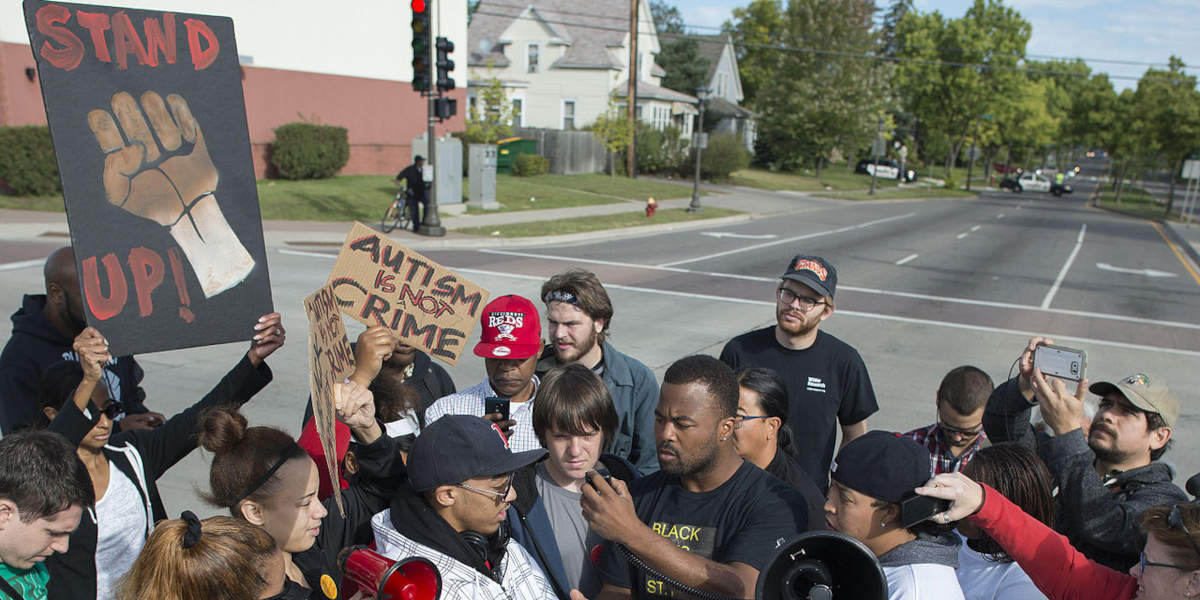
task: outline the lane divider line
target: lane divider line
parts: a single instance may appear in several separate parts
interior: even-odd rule
[[[0,264],[0,271],[5,271],[16,270],[45,265],[45,259],[33,259],[35,260],[30,260],[11,263]]]
[[[1082,224],[1078,235],[1076,243],[1050,289],[1040,305],[1041,309],[1048,309],[1055,296],[1060,288],[1063,281],[1072,264],[1076,258],[1081,248],[1084,238],[1086,230],[1086,224]]]
[[[969,231],[972,232],[976,232],[982,227],[978,225],[971,227]]]
[[[913,253],[899,260],[894,263],[895,265],[900,266],[908,263],[917,258],[919,254]]]
[[[968,232],[964,232],[957,235],[956,238],[960,240],[963,239],[968,236]]]
[[[1151,221],[1150,223],[1170,248],[1177,258],[1193,278],[1199,286],[1200,284],[1200,276],[1176,245],[1167,237],[1165,233],[1157,223]]]
[[[1002,219],[1005,217],[1005,213],[1001,213],[996,216],[997,219]]]

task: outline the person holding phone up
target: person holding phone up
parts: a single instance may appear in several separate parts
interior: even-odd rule
[[[994,443],[1015,442],[1037,450],[1058,484],[1055,529],[1068,537],[1071,544],[1091,560],[1123,572],[1136,563],[1147,538],[1138,526],[1142,515],[1148,508],[1187,501],[1187,495],[1172,482],[1171,468],[1158,461],[1170,446],[1172,430],[1180,414],[1180,403],[1162,378],[1142,370],[1115,382],[1099,382],[1088,386],[1088,379],[1081,379],[1072,395],[1062,379],[1044,376],[1034,358],[1039,346],[1054,344],[1052,339],[1037,337],[1030,340],[1018,360],[1019,375],[997,387],[988,402],[983,421],[986,433]],[[1102,398],[1086,436],[1081,427],[1084,396],[1088,391]],[[1040,406],[1044,420],[1055,435],[1037,432],[1029,423],[1029,414],[1034,405]]]

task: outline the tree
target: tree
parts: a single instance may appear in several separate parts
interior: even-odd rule
[[[514,114],[513,107],[499,79],[494,77],[476,93],[476,101],[468,112],[462,137],[465,142],[493,144],[499,140],[511,136],[513,132],[512,121]]]
[[[734,45],[746,104],[753,108],[759,106],[758,97],[759,90],[773,85],[781,72],[783,60],[787,52],[774,47],[785,44],[788,40],[788,29],[781,0],[753,0],[745,7],[733,9],[733,21],[725,22],[723,29],[730,34]]]
[[[672,34],[679,35],[685,33],[685,26],[681,14],[675,6],[669,4],[664,0],[652,0],[650,3],[651,14],[658,34]]]
[[[883,17],[881,25],[881,45],[880,52],[885,56],[894,56],[898,48],[896,37],[896,28],[903,17],[914,10],[913,0],[892,0],[891,4]]]
[[[1180,169],[1188,155],[1196,150],[1200,136],[1200,93],[1196,88],[1196,75],[1186,75],[1184,62],[1176,56],[1170,56],[1167,70],[1149,68],[1139,81],[1133,100],[1133,108],[1138,122],[1142,125],[1141,132],[1142,143],[1146,148],[1154,150],[1169,173],[1169,188],[1166,211],[1169,215],[1173,209],[1175,188]]]
[[[628,113],[619,101],[615,89],[610,95],[607,109],[593,123],[587,127],[605,147],[608,152],[610,177],[615,178],[615,155],[625,150],[632,140],[632,130],[629,126]]]
[[[710,62],[700,54],[700,47],[697,40],[685,37],[660,41],[661,49],[655,60],[664,70],[666,74],[661,81],[662,86],[693,96],[697,88],[705,85],[710,66]]]

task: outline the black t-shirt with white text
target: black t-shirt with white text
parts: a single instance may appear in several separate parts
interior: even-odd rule
[[[722,564],[740,562],[761,570],[776,550],[777,542],[809,529],[807,502],[797,491],[745,460],[740,468],[725,483],[708,492],[696,493],[682,489],[677,478],[658,472],[630,483],[629,487],[639,520],[683,549]],[[633,598],[660,598],[687,597],[664,582],[648,576],[631,564],[613,544],[607,543],[598,568],[605,583],[630,590]]]
[[[878,410],[875,394],[864,361],[855,349],[832,335],[819,330],[813,345],[803,351],[784,348],[775,338],[775,325],[734,337],[723,349],[720,359],[735,370],[748,366],[773,369],[785,384],[789,400],[789,427],[792,432],[792,454],[823,492],[828,490],[828,473],[834,454],[838,423],[848,425],[860,422]]]

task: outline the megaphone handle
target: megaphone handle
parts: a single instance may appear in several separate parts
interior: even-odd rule
[[[672,586],[681,591],[704,600],[733,600],[727,597],[697,589],[677,581],[655,569],[636,556],[626,547],[622,544],[616,543],[616,547],[627,559],[633,566],[644,573],[660,580],[667,584]]]

